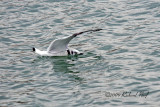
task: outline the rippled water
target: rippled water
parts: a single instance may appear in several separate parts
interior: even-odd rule
[[[111,107],[116,106],[133,106],[156,107],[160,106],[160,45],[160,4],[159,0],[75,0],[1,0],[0,3],[0,106],[23,107],[21,106],[32,107],[69,107],[73,106],[90,107],[102,107],[107,106]],[[103,28],[104,30],[79,36],[72,41],[71,40],[70,46],[79,50],[85,53],[84,55],[76,57],[41,57],[31,52],[32,46],[42,49],[46,49],[52,40],[76,33],[82,31],[95,28]]]

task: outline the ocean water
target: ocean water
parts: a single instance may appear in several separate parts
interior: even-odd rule
[[[0,0],[0,107],[116,107],[130,107],[134,106],[141,107],[160,107],[160,23],[160,0]],[[62,57],[42,57],[37,55],[32,52],[32,47],[35,47],[44,50],[46,49],[52,40],[70,35],[82,31],[97,28],[101,28],[104,30],[97,32],[92,32],[82,35],[80,35],[72,40],[69,45],[70,46],[84,52],[84,55],[74,57],[70,56]]]

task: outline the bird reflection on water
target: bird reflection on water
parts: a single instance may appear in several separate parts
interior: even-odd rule
[[[38,56],[37,59],[35,59],[34,63],[41,62],[47,63],[49,62],[52,66],[53,67],[49,69],[52,69],[52,72],[50,76],[55,75],[57,75],[61,77],[61,76],[63,77],[64,75],[64,77],[68,76],[68,79],[72,79],[71,80],[79,82],[78,84],[82,82],[84,80],[79,74],[81,73],[74,67],[76,64],[77,59],[78,61],[78,56],[54,56],[50,57],[46,56]]]

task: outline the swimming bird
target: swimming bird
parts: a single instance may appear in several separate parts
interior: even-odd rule
[[[75,55],[80,55],[84,54],[79,51],[75,49],[69,48],[68,45],[71,40],[78,35],[88,32],[93,32],[103,30],[101,29],[93,29],[95,30],[90,30],[84,31],[77,33],[73,34],[73,35],[58,39],[55,40],[51,42],[49,46],[46,51],[42,51],[34,47],[32,48],[33,52],[34,52],[42,56],[60,56]]]

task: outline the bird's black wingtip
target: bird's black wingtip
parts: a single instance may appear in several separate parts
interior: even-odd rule
[[[83,55],[83,53],[79,53],[79,55]]]
[[[97,29],[94,31],[99,31],[104,29]]]
[[[34,53],[36,49],[33,47],[32,49]]]

